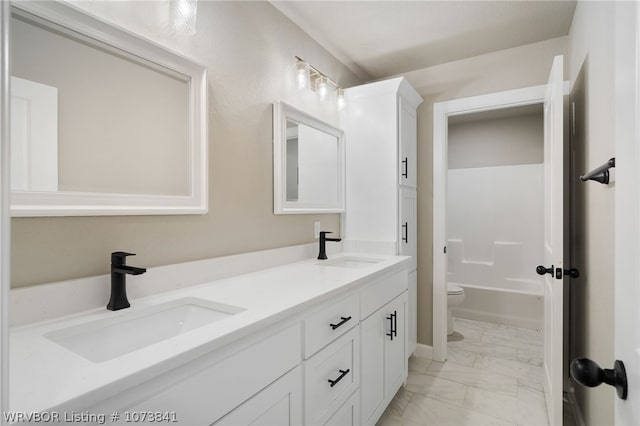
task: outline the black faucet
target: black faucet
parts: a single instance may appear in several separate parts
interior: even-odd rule
[[[122,252],[113,252],[111,255],[111,295],[107,307],[107,309],[114,311],[130,307],[130,304],[127,298],[126,291],[126,274],[137,275],[145,273],[146,269],[126,265],[126,257],[136,255],[132,253]]]
[[[325,235],[333,232],[326,231],[322,231],[320,232],[319,233],[319,254],[317,259],[321,260],[325,260],[327,259],[326,250],[326,241],[329,241],[338,242],[342,240],[339,238],[327,238]]]

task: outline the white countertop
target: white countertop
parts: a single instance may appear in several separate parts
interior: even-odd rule
[[[10,329],[10,411],[35,412],[59,409],[72,402],[74,406],[90,406],[133,386],[274,323],[285,316],[301,312],[309,307],[360,284],[363,280],[395,266],[400,267],[408,262],[409,257],[350,253],[334,256],[328,261],[308,260],[142,298],[130,300],[131,308],[114,312],[101,308],[47,321]],[[46,333],[101,319],[129,313],[184,297],[193,297],[240,307],[246,310],[211,324],[139,349],[119,357],[100,363],[91,362],[45,337]],[[341,257],[376,258],[382,261],[357,268],[335,267],[329,263]]]

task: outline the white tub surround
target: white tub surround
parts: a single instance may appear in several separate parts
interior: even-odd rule
[[[405,325],[408,257],[361,254],[331,255],[328,261],[308,260],[141,298],[130,297],[131,308],[115,312],[107,311],[104,307],[81,313],[11,329],[11,411],[31,413],[40,411],[110,413],[114,410],[125,411],[177,411],[178,424],[232,424],[252,420],[251,416],[264,410],[265,415],[271,415],[271,398],[287,397],[286,418],[293,422],[302,422],[304,400],[306,424],[349,419],[349,424],[358,424],[360,413],[360,359],[370,380],[369,387],[382,386],[379,399],[367,394],[367,417],[375,422],[407,376]],[[127,315],[182,298],[195,298],[210,303],[230,305],[245,310],[213,323],[102,362],[92,362],[47,338],[48,333],[120,315]],[[329,379],[334,380],[348,370],[335,386],[330,386],[324,376],[319,377],[317,389],[307,380],[302,388],[301,368],[305,375],[324,369]],[[335,335],[314,331],[314,321],[327,327],[342,320]],[[393,340],[380,333],[366,334],[359,329],[365,322],[381,333],[396,333]],[[392,354],[384,364],[378,367],[373,361],[382,353]],[[380,260],[376,263],[350,261],[351,257]],[[339,372],[330,365],[349,365]],[[361,341],[368,355],[360,357]],[[129,279],[129,289],[136,286],[134,279]]]
[[[494,322],[511,326],[538,329],[542,326],[542,295],[543,279],[535,271],[536,259],[543,259],[542,193],[543,164],[522,164],[518,165],[448,169],[447,230],[448,237],[447,248],[448,283],[458,285],[464,288],[466,296],[462,304],[453,308],[453,315],[474,320]]]
[[[482,167],[448,170],[447,227],[447,246],[448,282],[460,285],[470,285],[541,294],[543,279],[535,272],[535,266],[543,254],[542,191],[543,164],[527,164],[492,167]]]

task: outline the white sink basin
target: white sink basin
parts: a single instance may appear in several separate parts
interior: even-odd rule
[[[132,312],[114,313],[114,317],[101,319],[96,321],[67,328],[44,334],[48,339],[93,362],[104,362],[150,345],[213,323],[243,311],[246,309],[195,298],[184,298]]]
[[[359,268],[368,267],[374,264],[378,263],[382,261],[381,259],[366,258],[354,257],[344,257],[339,259],[331,260],[331,259],[323,262],[319,262],[318,265],[323,266],[337,267],[346,268]]]

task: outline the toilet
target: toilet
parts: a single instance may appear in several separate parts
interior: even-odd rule
[[[452,307],[459,305],[464,301],[465,297],[464,289],[456,284],[447,283],[447,290],[448,291],[447,298],[447,334],[451,336],[454,332],[453,322]]]

